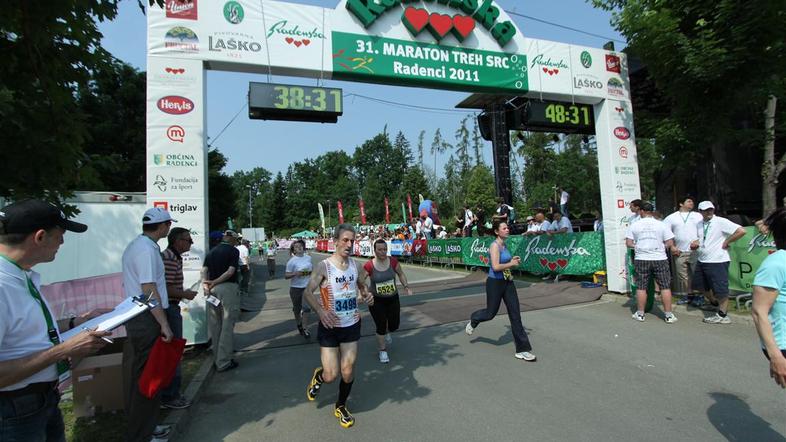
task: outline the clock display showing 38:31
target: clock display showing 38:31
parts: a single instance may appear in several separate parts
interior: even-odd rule
[[[273,107],[280,109],[311,110],[321,112],[331,112],[342,113],[341,104],[342,91],[339,89],[334,89],[285,85],[274,85],[272,93],[273,101]]]
[[[341,88],[327,88],[323,87],[251,82],[249,86],[249,117],[255,119],[324,122],[336,122],[338,117],[343,114],[342,93]]]

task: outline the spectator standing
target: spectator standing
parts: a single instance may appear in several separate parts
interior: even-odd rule
[[[729,244],[744,236],[745,230],[739,225],[725,218],[715,215],[715,207],[711,201],[703,201],[697,206],[704,220],[697,224],[697,233],[698,239],[691,242],[691,249],[698,251],[698,263],[693,275],[693,289],[704,293],[711,302],[719,304],[717,314],[704,319],[704,323],[717,324],[728,324],[732,322],[727,314],[729,293],[728,278],[730,259],[728,251]]]
[[[560,197],[560,213],[565,217],[569,216],[568,208],[568,204],[570,195],[563,187],[559,187]]]
[[[240,271],[239,280],[239,291],[240,295],[247,295],[249,286],[251,273],[250,272],[250,250],[249,246],[250,244],[248,240],[243,240],[236,247],[239,253],[239,267]]]
[[[464,213],[463,236],[466,237],[472,237],[472,228],[477,220],[474,214],[470,208],[469,204],[465,203],[464,206]]]
[[[66,441],[63,418],[58,406],[60,397],[57,387],[59,379],[67,376],[71,358],[83,357],[93,353],[105,345],[103,338],[110,332],[83,332],[65,342],[60,342],[60,331],[80,325],[95,313],[91,313],[78,318],[55,322],[49,305],[40,292],[41,275],[31,269],[37,264],[53,261],[67,231],[81,233],[87,231],[87,226],[67,219],[60,209],[49,203],[38,200],[24,200],[0,208],[0,441]]]
[[[754,279],[752,316],[760,339],[762,350],[770,363],[770,375],[781,388],[786,388],[786,209],[780,207],[768,217],[764,223],[772,234],[774,239],[777,251],[766,258],[759,268]]]
[[[214,361],[217,371],[224,372],[240,366],[233,358],[234,348],[234,326],[239,316],[240,308],[240,299],[237,278],[237,268],[239,260],[239,251],[234,247],[237,243],[238,233],[228,229],[224,234],[223,241],[215,247],[206,255],[202,269],[203,288],[206,296],[212,295],[219,302],[208,305],[208,327],[212,342]]]
[[[166,316],[166,311],[169,307],[169,301],[164,266],[158,241],[166,237],[174,220],[167,211],[161,208],[150,208],[144,214],[142,220],[142,233],[129,243],[122,256],[123,288],[126,297],[144,296],[154,301],[156,306],[148,311],[137,316],[125,323],[127,337],[123,352],[123,373],[127,421],[127,441],[147,441],[154,437],[164,437],[170,432],[168,427],[156,427],[161,401],[160,393],[151,398],[146,398],[139,390],[138,383],[149,354],[156,341],[162,335],[165,342],[170,342],[174,335]]]
[[[636,287],[637,311],[632,315],[633,319],[643,322],[645,318],[644,310],[647,298],[646,286],[653,277],[659,286],[664,308],[664,321],[669,324],[677,322],[677,317],[672,313],[669,263],[666,251],[672,247],[674,235],[664,223],[653,218],[652,213],[654,209],[651,203],[643,203],[641,207],[641,219],[629,228],[626,237],[626,246],[635,250],[635,258],[634,262]]]
[[[510,219],[511,207],[504,203],[504,201],[501,197],[497,197],[497,202],[498,206],[492,218],[494,220],[500,220],[501,222],[510,223]]]
[[[421,229],[424,239],[433,239],[433,225],[434,227],[433,221],[427,214],[422,221]]]
[[[672,256],[673,284],[674,293],[683,297],[676,304],[690,304],[694,299],[691,284],[691,280],[696,263],[697,254],[692,251],[690,246],[692,242],[698,240],[697,226],[703,219],[699,213],[693,211],[695,202],[691,196],[685,196],[679,203],[679,210],[665,217],[664,222],[674,234],[674,244],[670,251]]]
[[[267,260],[267,265],[269,277],[271,280],[275,277],[277,245],[274,240],[271,244],[269,244],[266,252]]]
[[[193,242],[189,229],[176,227],[171,229],[167,237],[168,246],[162,254],[164,266],[167,291],[169,299],[169,306],[166,310],[166,316],[175,338],[183,338],[183,322],[180,303],[181,300],[193,300],[198,292],[184,289],[184,282],[182,254],[189,251]],[[161,407],[165,409],[181,409],[188,408],[192,403],[180,393],[182,378],[181,363],[178,363],[175,375],[169,385],[161,391]]]

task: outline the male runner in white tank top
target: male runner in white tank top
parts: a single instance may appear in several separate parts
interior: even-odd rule
[[[335,251],[332,255],[318,264],[304,293],[304,298],[320,318],[317,335],[321,353],[321,366],[315,369],[307,389],[307,398],[311,401],[315,400],[323,383],[332,383],[340,374],[339,395],[333,412],[342,427],[348,428],[354,425],[354,418],[345,406],[354,378],[354,366],[357,354],[357,342],[360,337],[360,317],[357,304],[359,299],[373,305],[373,297],[366,287],[365,274],[349,256],[352,252],[355,235],[352,225],[342,224],[336,228],[334,238],[336,242]],[[318,287],[320,291],[319,302],[313,293]]]

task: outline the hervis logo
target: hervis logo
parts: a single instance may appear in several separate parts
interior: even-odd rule
[[[156,106],[164,113],[175,115],[182,115],[191,112],[194,108],[194,104],[190,99],[180,96],[171,95],[159,99]]]

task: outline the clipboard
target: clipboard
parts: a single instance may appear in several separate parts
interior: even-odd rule
[[[157,304],[151,293],[149,296],[140,296],[127,298],[115,307],[112,311],[87,321],[79,326],[60,334],[62,342],[72,338],[85,330],[111,331],[144,312],[155,307]]]

